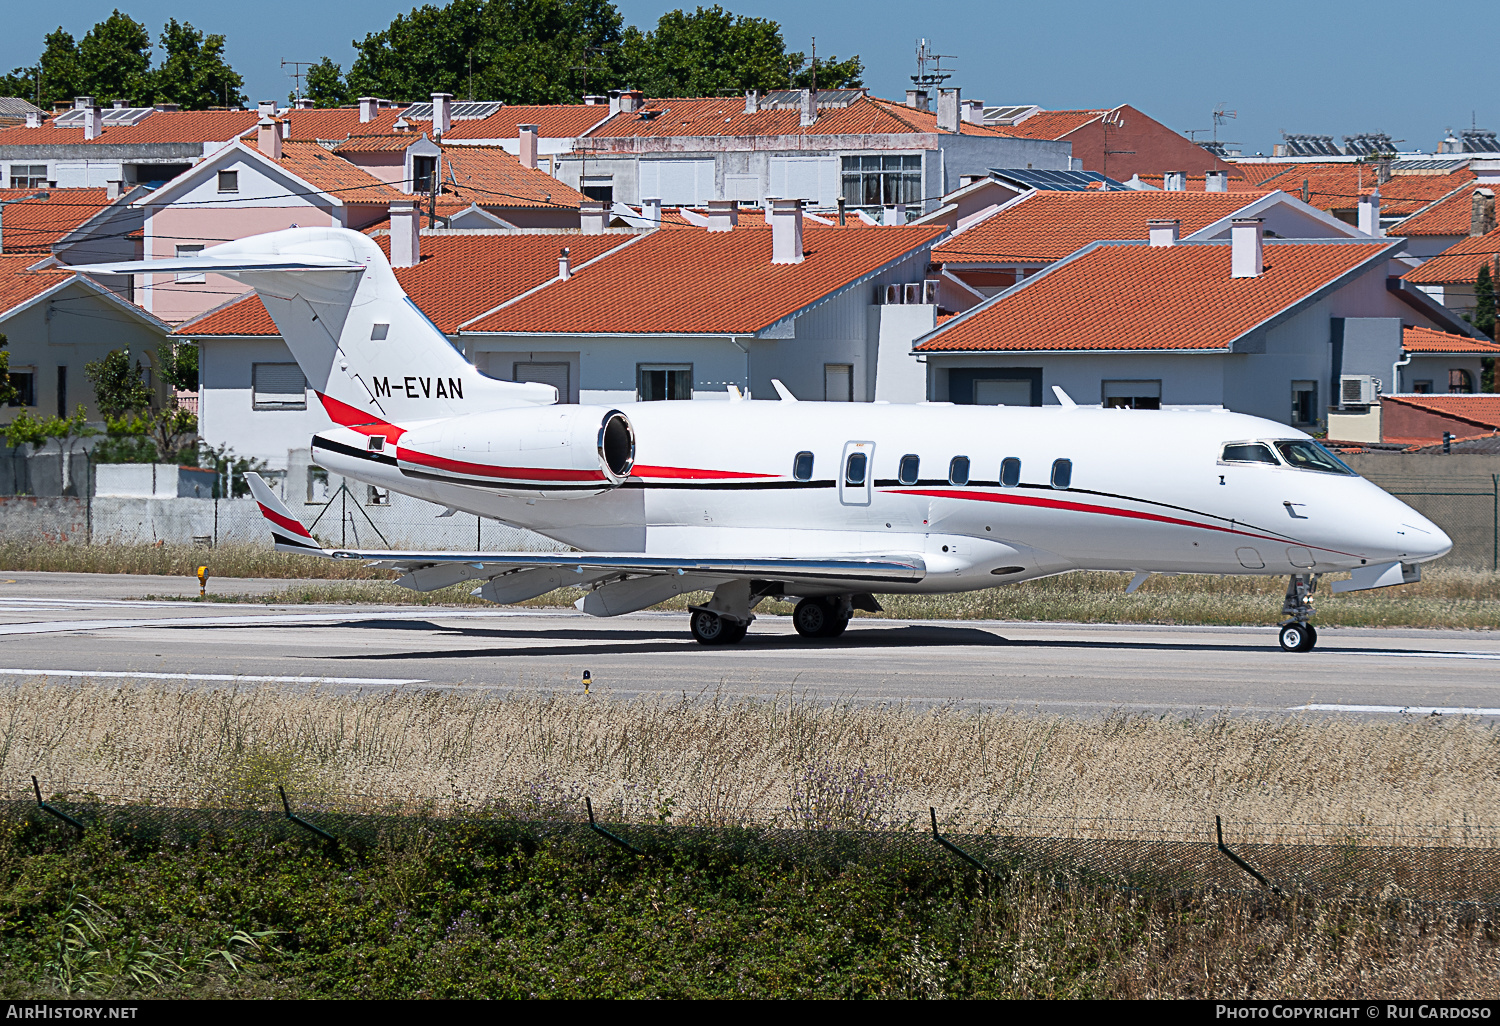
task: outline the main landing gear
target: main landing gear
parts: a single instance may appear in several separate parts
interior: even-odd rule
[[[792,619],[798,634],[805,638],[836,638],[844,633],[852,614],[851,596],[804,597],[794,608]]]
[[[1314,611],[1311,599],[1321,574],[1297,574],[1291,576],[1284,600],[1282,612],[1291,619],[1281,625],[1279,635],[1279,642],[1285,652],[1307,652],[1313,649],[1317,640],[1317,631],[1309,622]]]
[[[704,645],[718,645],[735,644],[743,640],[750,624],[731,620],[727,617],[705,609],[697,609],[691,613],[690,630],[695,640]]]
[[[704,645],[732,645],[744,640],[750,623],[756,618],[751,610],[767,595],[782,595],[782,585],[772,582],[752,582],[740,581],[721,585],[706,605],[690,607],[690,630],[695,640]],[[793,625],[800,636],[811,639],[834,639],[844,634],[855,609],[878,613],[882,609],[872,594],[863,593],[801,598],[792,614]]]

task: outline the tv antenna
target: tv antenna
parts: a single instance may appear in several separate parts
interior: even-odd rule
[[[927,39],[918,39],[916,47],[916,59],[918,67],[918,74],[910,77],[914,84],[920,88],[928,89],[938,86],[943,82],[952,77],[951,71],[945,73],[941,67],[941,61],[945,59],[951,60],[958,59],[953,55],[944,55],[932,53]],[[932,70],[927,69],[930,62]]]
[[[301,69],[313,66],[316,62],[308,62],[290,61],[282,59],[281,66],[284,70],[289,65],[295,69],[289,76],[294,78],[294,99],[299,102],[301,98],[301,82],[307,73]]]

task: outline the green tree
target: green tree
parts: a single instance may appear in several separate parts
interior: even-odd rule
[[[133,412],[149,409],[153,399],[153,392],[146,382],[145,370],[138,359],[132,366],[129,350],[114,350],[98,361],[86,364],[85,373],[94,388],[97,409],[107,420],[121,418]]]
[[[176,103],[185,109],[205,109],[212,106],[240,106],[247,100],[240,90],[244,80],[224,60],[225,37],[220,34],[206,35],[188,23],[170,19],[159,38],[164,56],[159,67],[151,76],[156,101]]]
[[[75,96],[85,94],[85,76],[80,63],[78,47],[73,36],[60,27],[45,37],[43,51],[36,70],[40,77],[38,105],[48,110],[55,103],[70,103]]]
[[[117,99],[131,103],[144,102],[151,92],[150,69],[152,45],[149,32],[144,25],[115,10],[108,19],[95,25],[77,46],[77,60],[83,92],[94,97],[97,103],[107,105]]]
[[[19,392],[11,383],[9,373],[9,364],[8,339],[6,335],[0,333],[0,406],[7,406],[18,398]]]
[[[12,448],[29,443],[39,452],[49,440],[57,441],[60,463],[62,494],[68,494],[72,490],[71,471],[71,456],[79,439],[99,433],[88,425],[85,408],[80,404],[71,417],[38,417],[23,409],[11,423],[0,429],[5,434],[7,442]]]
[[[321,108],[339,107],[350,102],[353,98],[348,85],[344,79],[341,66],[325,56],[316,64],[309,67],[306,76],[307,82],[304,96],[312,100],[315,106]]]
[[[197,430],[196,417],[178,404],[175,393],[178,389],[189,390],[197,386],[196,348],[184,343],[164,343],[148,359],[162,387],[152,387],[147,378],[147,369],[138,358],[133,363],[127,350],[114,350],[100,360],[86,365],[85,372],[94,388],[97,407],[106,418],[111,438],[106,459],[113,461],[115,450],[128,444],[121,439],[130,440],[137,451],[145,451],[139,440],[149,441],[162,459],[177,459],[185,441]]]
[[[1496,297],[1494,280],[1488,259],[1479,268],[1474,292],[1476,303],[1471,322],[1475,328],[1492,338],[1495,336],[1496,318]]]

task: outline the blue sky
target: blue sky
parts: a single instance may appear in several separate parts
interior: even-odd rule
[[[790,49],[807,49],[809,36],[817,36],[819,52],[863,57],[867,83],[875,93],[898,98],[909,83],[916,37],[926,36],[937,52],[955,55],[953,84],[988,103],[1035,103],[1050,109],[1131,103],[1178,131],[1210,128],[1217,103],[1239,112],[1220,137],[1241,143],[1246,152],[1269,151],[1283,131],[1336,135],[1382,130],[1411,148],[1432,149],[1448,127],[1500,127],[1500,65],[1491,53],[1500,23],[1500,5],[1494,2],[1360,3],[1273,0],[1234,4],[1153,0],[1148,4],[1078,0],[1065,5],[1038,3],[1004,5],[966,0],[757,0],[723,4],[736,13],[778,20]],[[245,76],[250,99],[285,97],[290,87],[280,60],[315,61],[325,54],[347,67],[354,57],[351,43],[414,5],[380,0],[338,4],[315,0],[261,0],[253,5],[206,0],[188,4],[166,0],[55,0],[46,4],[9,4],[0,62],[5,69],[35,61],[44,34],[61,24],[78,38],[117,6],[156,32],[170,16],[228,36],[231,63]],[[674,3],[616,0],[626,22],[648,29]]]

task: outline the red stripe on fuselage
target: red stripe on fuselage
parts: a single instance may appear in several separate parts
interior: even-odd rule
[[[631,477],[693,480],[769,479],[779,475],[715,470],[635,465],[631,472]]]
[[[257,503],[263,515],[274,524],[292,532],[300,537],[312,539],[311,535],[300,522],[280,514],[262,504]]]
[[[329,417],[336,424],[367,435],[382,435],[393,442],[399,439],[407,430],[319,392],[318,397]]]
[[[587,482],[604,481],[604,476],[601,471],[537,468],[506,467],[455,460],[423,453],[400,447],[397,451],[397,461],[474,476],[541,482]]]
[[[1197,528],[1283,544],[1294,544],[1346,556],[1353,554],[1301,542],[1288,538],[1280,538],[1212,524],[1206,524],[1164,515],[1077,502],[1011,493],[997,493],[950,489],[898,489],[893,493],[1028,506],[1126,518]]]

